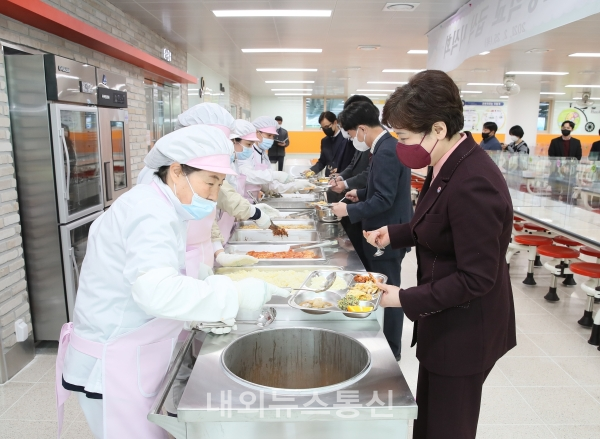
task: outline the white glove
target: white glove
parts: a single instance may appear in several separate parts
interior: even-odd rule
[[[293,183],[293,187],[295,191],[302,190],[308,188],[313,188],[316,186],[313,184],[302,181],[297,181]]]
[[[264,229],[268,229],[271,224],[271,220],[269,216],[264,212],[266,211],[261,210],[261,215],[255,222],[259,228]]]
[[[247,255],[238,255],[222,252],[217,255],[216,260],[217,263],[224,267],[233,267],[251,265],[258,263],[258,259],[254,257]]]
[[[289,296],[290,291],[270,284],[258,279],[248,278],[241,281],[236,282],[238,290],[238,299],[240,311],[255,311],[258,313],[266,303],[270,300],[273,295],[277,295],[285,297]]]
[[[264,214],[265,213],[271,218],[273,218],[282,217],[282,213],[278,210],[266,204],[262,203],[254,206],[258,209]]]
[[[201,280],[205,280],[207,277],[215,275],[212,269],[207,265],[203,263],[201,263],[199,269],[198,279]]]
[[[293,178],[290,180],[290,176],[288,173],[281,171],[273,171],[273,179],[279,181],[279,182],[284,183],[288,182],[288,181],[293,181]]]
[[[295,177],[293,175],[289,174],[288,173],[288,177],[284,183],[289,183],[295,181]]]
[[[230,333],[232,330],[236,330],[237,328],[235,319],[227,319],[222,321],[223,327],[210,328],[202,329],[203,332],[216,334],[218,335]],[[194,322],[184,322],[184,330],[189,331],[201,322],[192,321]]]

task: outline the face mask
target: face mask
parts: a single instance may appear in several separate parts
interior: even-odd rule
[[[330,137],[334,136],[335,132],[333,129],[334,128],[324,128],[322,129],[325,135]]]
[[[196,220],[200,220],[206,217],[213,212],[215,208],[217,203],[201,197],[195,193],[189,181],[187,176],[185,176],[187,182],[191,189],[193,193],[192,200],[190,204],[183,204],[182,202],[182,207]]]
[[[271,139],[263,138],[262,142],[258,144],[259,148],[263,150],[264,151],[266,151],[271,148],[274,142],[274,139]]]
[[[516,142],[520,139],[516,136],[512,136],[512,134],[510,137],[512,141],[512,142]]]
[[[573,131],[569,130],[564,129],[562,130],[561,131],[562,135],[566,137],[570,136],[572,132]]]
[[[252,147],[243,147],[243,151],[241,152],[236,152],[236,156],[238,160],[246,160],[252,157],[253,149]]]
[[[431,164],[431,154],[437,145],[438,141],[437,140],[430,153],[421,146],[424,136],[419,144],[408,145],[398,142],[396,148],[396,152],[399,160],[406,166],[411,169],[419,169],[427,167]]]
[[[485,133],[487,132],[482,132],[482,137],[484,140],[490,137],[490,133],[489,132]]]
[[[366,134],[365,132],[363,141],[359,141],[358,138],[358,129],[356,135],[356,136],[353,140],[353,146],[359,151],[364,152],[362,151],[366,151],[371,148],[366,144],[365,139],[366,141]]]
[[[342,135],[345,139],[350,139],[350,135],[342,128],[340,126],[340,130]]]

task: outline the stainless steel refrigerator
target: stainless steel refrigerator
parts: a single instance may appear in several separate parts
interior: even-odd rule
[[[35,340],[57,340],[63,323],[72,320],[80,269],[86,251],[89,228],[94,220],[103,213],[104,206],[97,101],[97,91],[95,67],[52,55],[5,55],[7,82],[20,214],[21,218],[25,265]]]

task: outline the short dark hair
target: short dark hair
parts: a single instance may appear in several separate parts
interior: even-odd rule
[[[509,129],[509,135],[513,135],[517,137],[522,138],[524,135],[524,131],[521,126],[517,125],[514,126]]]
[[[347,131],[356,129],[360,125],[365,125],[372,127],[380,126],[379,115],[379,110],[371,103],[363,101],[359,101],[353,103],[350,105],[340,113],[340,122],[343,129]]]
[[[277,121],[282,122],[282,117],[280,116],[276,116],[275,119]]]
[[[463,106],[458,87],[446,73],[439,70],[426,70],[413,76],[406,85],[396,89],[387,101],[383,109],[382,124],[399,129],[404,129],[416,133],[430,133],[435,122],[445,122],[447,129],[447,138],[449,139],[462,130],[464,125]]]
[[[483,124],[483,128],[492,131],[497,132],[498,128],[497,124],[494,122],[486,122]]]
[[[159,168],[155,173],[161,180],[164,184],[167,184],[167,177],[170,166],[171,165],[160,166]],[[189,175],[193,173],[194,172],[200,171],[201,170],[184,164],[180,164],[183,171],[184,175]]]
[[[366,96],[362,95],[353,95],[344,102],[344,104],[343,108],[345,109],[353,103],[356,102],[367,102],[373,105],[374,105],[372,100]]]
[[[569,120],[565,120],[561,125],[561,129],[565,124],[569,124],[573,130],[575,127],[575,123],[573,121]]]
[[[326,119],[331,123],[335,122],[337,119],[336,115],[333,112],[329,111],[325,111],[321,113],[318,120],[319,124],[321,123],[323,119]]]

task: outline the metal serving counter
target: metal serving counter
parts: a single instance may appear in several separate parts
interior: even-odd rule
[[[313,315],[291,308],[286,298],[275,297],[268,305],[276,311],[276,319],[265,329],[249,323],[238,323],[237,329],[226,335],[216,335],[197,332],[196,336],[190,335],[178,351],[148,419],[165,429],[176,438],[213,439],[250,438],[271,439],[328,439],[335,436],[349,439],[407,437],[409,420],[417,417],[417,406],[412,394],[382,332],[382,309],[363,319],[350,319],[339,313]],[[345,270],[364,271],[364,267],[350,243],[340,223],[316,223],[320,241],[338,239],[338,246],[324,248],[325,260],[310,261],[310,265],[341,267]],[[183,393],[176,409],[177,417],[165,414],[172,396],[169,392],[185,356],[193,343],[197,358],[189,379],[184,374]],[[273,262],[269,265],[292,269],[302,267],[286,262]],[[289,209],[306,209],[305,203],[285,202]]]

